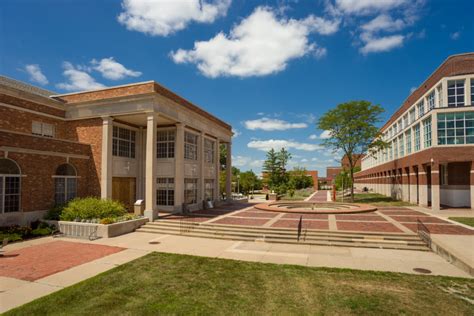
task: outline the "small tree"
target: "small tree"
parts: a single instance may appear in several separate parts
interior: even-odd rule
[[[255,173],[251,170],[247,171],[240,174],[240,184],[244,193],[248,194],[255,189],[258,184],[258,179]]]
[[[387,144],[381,139],[379,130],[376,124],[381,121],[380,116],[384,111],[382,107],[371,103],[367,101],[353,101],[340,104],[335,108],[325,113],[319,120],[317,125],[319,129],[329,131],[330,137],[323,141],[323,145],[333,150],[333,152],[342,151],[348,159],[349,165],[349,172],[351,183],[351,201],[354,202],[354,186],[353,188],[355,167],[362,154],[367,152],[372,153],[387,147]]]
[[[267,176],[268,185],[273,189],[276,189],[283,185],[287,186],[286,185],[288,182],[288,174],[286,168],[288,162],[291,158],[291,154],[283,147],[278,153],[273,148],[266,153],[266,159],[263,165],[263,171]],[[286,191],[283,187],[281,190]]]

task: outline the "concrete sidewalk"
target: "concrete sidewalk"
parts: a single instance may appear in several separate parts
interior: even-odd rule
[[[440,275],[470,278],[469,274],[452,265],[438,255],[430,252],[378,249],[277,244],[198,238],[180,236],[162,235],[136,232],[113,238],[90,241],[66,238],[59,238],[61,240],[84,243],[99,244],[127,248],[126,250],[86,263],[32,282],[3,277],[0,277],[0,312],[4,312],[10,309],[79,282],[145,255],[153,251],[230,259],[238,260],[284,264],[294,264],[312,267],[328,267],[397,272],[416,274],[413,269],[420,268],[431,270],[433,275]],[[13,244],[6,247],[8,251],[50,242],[59,239],[49,237],[40,239]]]

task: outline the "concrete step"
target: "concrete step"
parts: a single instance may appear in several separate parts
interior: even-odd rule
[[[177,235],[189,237],[210,238],[228,240],[251,241],[257,241],[273,243],[298,244],[328,246],[355,247],[389,249],[407,250],[428,251],[429,249],[424,245],[401,243],[385,243],[378,240],[368,240],[367,242],[363,242],[360,240],[347,240],[317,239],[309,239],[297,241],[296,238],[288,239],[290,238],[275,238],[272,236],[259,236],[251,235],[247,236],[243,235],[231,235],[223,233],[215,233],[207,232],[191,231],[184,233],[174,230],[155,228],[151,229],[145,225],[135,231],[149,233],[160,234]]]
[[[193,228],[197,227],[221,231],[227,231],[252,232],[270,234],[274,233],[279,234],[295,235],[298,231],[294,228],[259,227],[232,225],[191,222],[192,223],[176,221],[159,221],[146,223],[149,226],[166,227]],[[365,238],[368,236],[375,238],[383,238],[387,240],[391,239],[396,240],[402,238],[406,240],[420,240],[417,234],[389,233],[364,232],[340,231],[317,230],[313,229],[303,229],[302,232],[309,236],[334,236],[358,238]]]
[[[251,231],[247,230],[240,230],[214,229],[207,227],[203,227],[198,225],[194,225],[187,227],[151,225],[148,224],[143,227],[150,230],[153,229],[157,229],[163,231],[170,231],[180,234],[187,234],[188,232],[208,234],[213,236],[216,235],[238,236],[255,238],[266,238],[279,239],[294,240],[298,237],[296,231],[288,232],[263,231],[255,230]],[[301,237],[307,240],[322,240],[359,242],[364,243],[376,242],[386,244],[401,244],[422,246],[425,244],[418,238],[395,238],[390,235],[388,239],[383,236],[351,235],[326,234],[322,233],[318,234],[311,234],[303,232]]]

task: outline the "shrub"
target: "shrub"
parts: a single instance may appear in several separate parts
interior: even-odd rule
[[[125,208],[119,201],[105,200],[93,197],[89,197],[87,198],[81,198],[75,199],[69,202],[60,215],[60,219],[65,221],[84,220],[100,219],[111,218],[116,218],[126,214]]]
[[[64,205],[59,205],[61,206],[55,206],[48,210],[47,214],[45,215],[44,219],[49,220],[59,220],[64,208]]]

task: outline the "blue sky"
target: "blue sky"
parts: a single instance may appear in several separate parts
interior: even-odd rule
[[[130,0],[124,1],[4,0],[0,4],[0,73],[7,76],[59,92],[77,91],[149,80],[155,80],[232,125],[236,131],[233,150],[234,163],[238,168],[259,171],[267,148],[286,146],[293,155],[292,164],[318,170],[325,176],[325,166],[338,164],[339,157],[320,147],[322,131],[316,129],[315,122],[324,112],[342,102],[363,98],[386,108],[385,119],[409,96],[411,89],[418,86],[449,55],[474,51],[474,1],[375,0],[267,1],[196,0],[156,1]]]

